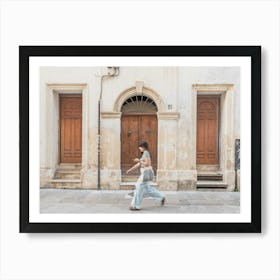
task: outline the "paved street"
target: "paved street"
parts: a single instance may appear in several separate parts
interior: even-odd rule
[[[125,190],[108,191],[65,189],[40,189],[40,209],[41,213],[140,213],[239,213],[240,209],[240,192],[208,191],[167,191],[163,192],[166,197],[166,202],[164,206],[160,206],[159,202],[147,197],[143,200],[141,211],[132,211],[128,209],[132,198],[132,191]]]

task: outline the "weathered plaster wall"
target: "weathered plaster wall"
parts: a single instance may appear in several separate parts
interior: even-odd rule
[[[101,112],[115,112],[116,99],[128,89],[134,87],[138,81],[143,82],[144,87],[152,90],[160,96],[163,105],[162,112],[171,113],[178,113],[178,117],[158,117],[158,133],[159,137],[158,146],[158,182],[161,189],[194,189],[196,180],[196,152],[194,148],[196,144],[193,136],[196,132],[194,126],[190,124],[194,121],[195,115],[194,104],[196,97],[193,93],[192,84],[234,84],[234,137],[239,139],[240,119],[240,94],[239,67],[120,67],[120,76],[104,79],[101,108]],[[83,168],[84,187],[91,188],[96,187],[97,151],[97,143],[98,101],[100,93],[100,75],[105,73],[105,67],[42,67],[40,73],[40,151],[41,173],[47,175],[42,177],[42,182],[51,175],[52,169],[58,160],[50,155],[48,142],[57,140],[49,138],[58,138],[57,131],[49,134],[50,128],[56,127],[55,123],[60,116],[55,115],[52,120],[46,118],[48,110],[53,110],[52,106],[56,101],[55,96],[50,98],[50,91],[47,85],[62,84],[68,85],[75,84],[85,84],[87,92],[87,102],[84,109],[87,113],[87,149],[83,156],[87,156],[86,164]],[[118,189],[120,180],[120,115],[108,116],[101,117],[102,135],[102,183],[109,188]],[[52,114],[58,114],[54,110]]]

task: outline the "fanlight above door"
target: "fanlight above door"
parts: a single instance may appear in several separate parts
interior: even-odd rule
[[[155,113],[158,111],[156,103],[150,98],[144,95],[138,95],[130,97],[123,103],[121,110],[122,113]]]

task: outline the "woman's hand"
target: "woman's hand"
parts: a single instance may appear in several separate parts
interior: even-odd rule
[[[130,170],[130,169],[126,171],[126,174],[129,174]]]
[[[139,161],[140,163],[140,159],[139,158],[135,158],[133,161],[138,163]]]

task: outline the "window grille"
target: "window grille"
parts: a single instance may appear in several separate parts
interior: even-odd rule
[[[158,111],[156,103],[150,98],[144,95],[137,95],[135,96],[129,97],[123,104],[121,110],[124,113],[130,113],[134,112],[141,113],[154,113]]]

